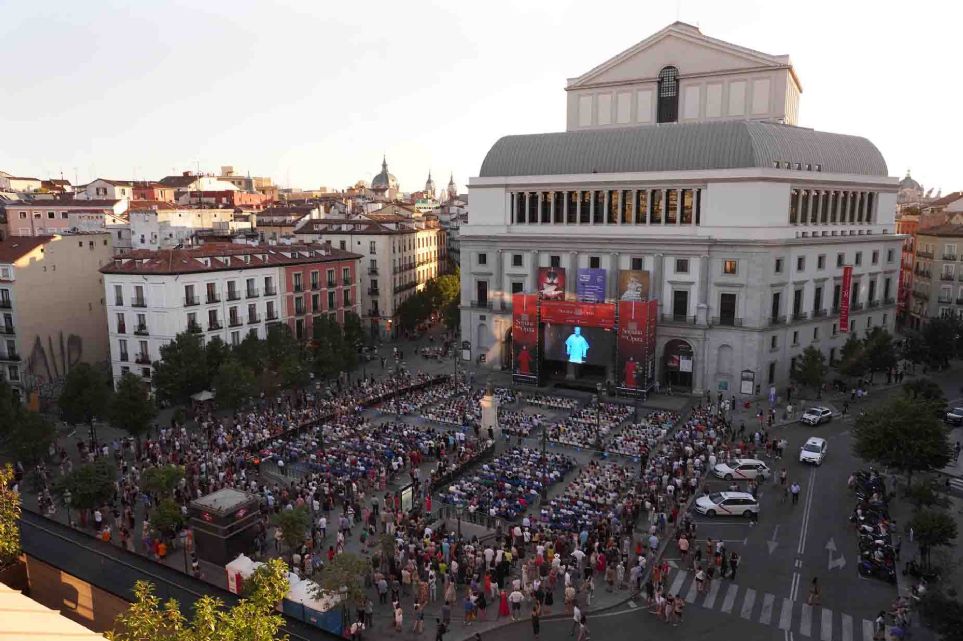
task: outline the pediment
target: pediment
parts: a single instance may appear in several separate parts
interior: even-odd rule
[[[582,75],[569,81],[567,88],[572,89],[609,84],[655,80],[664,66],[677,66],[681,77],[764,68],[784,68],[790,65],[788,56],[773,56],[704,36],[696,27],[677,23],[664,29]]]

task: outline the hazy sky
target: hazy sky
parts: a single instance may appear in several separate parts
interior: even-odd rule
[[[500,135],[564,130],[566,78],[577,76],[678,19],[698,25],[707,35],[773,54],[789,54],[803,85],[799,124],[817,129],[866,136],[881,149],[892,175],[902,176],[908,168],[926,187],[963,188],[958,157],[963,135],[958,116],[963,83],[958,31],[963,12],[960,3],[932,0],[901,2],[818,0],[791,4],[761,0],[595,0],[373,1],[295,0],[279,2],[237,0],[104,2],[1,0],[0,5],[0,169],[17,175],[121,178],[155,178],[199,166],[207,172],[232,163],[238,171],[271,176],[281,185],[341,187],[378,172],[383,152],[405,191],[420,189],[430,168],[441,187],[452,170],[460,187],[477,172],[488,149]]]

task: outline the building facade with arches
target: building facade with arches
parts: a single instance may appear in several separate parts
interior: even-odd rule
[[[811,345],[833,359],[851,332],[862,336],[872,327],[894,328],[902,237],[896,233],[894,220],[899,179],[890,176],[881,152],[864,137],[821,132],[796,126],[801,86],[788,56],[773,56],[704,36],[696,27],[676,22],[567,84],[567,131],[505,137],[495,142],[469,186],[472,213],[461,229],[462,339],[472,343],[472,357],[494,368],[510,368],[512,294],[538,292],[540,269],[566,271],[565,298],[575,300],[578,270],[605,270],[605,300],[619,299],[621,272],[646,272],[647,297],[659,300],[656,340],[656,378],[681,390],[739,392],[743,380],[751,376],[753,390],[788,384],[792,361]],[[846,318],[843,293],[844,269],[851,304]]]

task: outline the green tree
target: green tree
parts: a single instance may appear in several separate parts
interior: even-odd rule
[[[174,337],[173,341],[160,348],[162,360],[154,365],[153,382],[160,400],[181,404],[187,403],[192,395],[208,388],[210,384],[209,372],[206,360],[206,351],[199,334],[183,332]]]
[[[282,541],[292,550],[304,542],[309,526],[310,528],[311,518],[306,508],[302,507],[298,507],[293,509],[283,509],[273,517],[273,522],[275,526],[281,529]]]
[[[954,317],[931,319],[923,326],[922,335],[927,346],[928,362],[931,366],[944,367],[948,366],[950,359],[956,357],[959,352],[960,343],[963,330],[960,320]]]
[[[851,334],[840,350],[840,360],[838,365],[838,369],[842,374],[852,377],[861,377],[868,371],[868,365],[863,342],[857,338],[854,334]]]
[[[208,371],[208,380],[213,382],[223,362],[228,359],[232,352],[231,348],[219,337],[214,336],[205,346],[205,354]]]
[[[342,330],[345,343],[350,346],[356,349],[365,344],[367,336],[364,330],[361,319],[357,314],[351,311],[345,311]]]
[[[819,349],[809,345],[795,361],[795,365],[792,374],[793,379],[804,385],[817,390],[821,388],[828,372],[828,368],[825,357]]]
[[[943,417],[945,412],[947,401],[941,387],[931,379],[927,378],[919,378],[903,384],[902,389],[904,395],[911,399],[928,408],[931,415],[938,417]]]
[[[255,375],[236,358],[230,357],[222,362],[213,383],[217,405],[221,408],[235,410],[255,394]]]
[[[277,374],[283,386],[289,388],[301,388],[308,384],[310,377],[310,369],[304,359],[300,355],[293,356],[281,363]]]
[[[912,329],[907,329],[903,331],[903,340],[900,352],[901,357],[912,362],[917,364],[929,362],[930,358],[929,349],[925,339],[920,331]]]
[[[110,401],[111,391],[105,375],[101,370],[93,367],[87,363],[81,362],[73,366],[66,375],[61,393],[58,399],[58,403],[63,419],[68,423],[75,425],[85,423],[91,425],[96,417],[105,417]]]
[[[441,293],[441,304],[443,305],[451,301],[459,299],[461,290],[460,273],[458,269],[454,273],[438,276],[435,280]]]
[[[244,366],[253,372],[256,376],[260,376],[264,370],[267,363],[266,342],[259,339],[253,334],[249,334],[239,345],[234,348],[233,353]]]
[[[185,519],[180,506],[171,498],[163,498],[158,503],[150,512],[150,523],[156,531],[167,537],[173,537],[179,529],[183,526]]]
[[[19,417],[7,436],[7,445],[9,450],[18,460],[27,465],[36,465],[48,455],[49,447],[56,439],[56,429],[52,421],[45,416],[35,412],[23,410],[19,413]]]
[[[930,629],[938,635],[941,641],[963,641],[963,603],[947,596],[931,587],[920,601],[919,610],[923,623]]]
[[[871,409],[857,419],[853,433],[853,449],[855,454],[864,459],[875,462],[882,466],[898,469],[906,475],[908,488],[912,486],[912,477],[915,472],[943,468],[950,460],[952,454],[945,426],[931,411],[927,403],[904,396],[896,396],[886,403]]]
[[[276,324],[269,327],[265,343],[265,353],[268,367],[275,372],[279,369],[280,365],[292,357],[301,357],[301,346],[291,332],[287,324]]]
[[[930,565],[930,553],[934,547],[950,545],[956,538],[958,533],[956,522],[952,516],[943,511],[927,509],[917,511],[911,521],[910,526],[914,532],[915,538],[920,548],[921,558],[926,565]]]
[[[430,302],[424,292],[416,292],[409,297],[400,304],[397,309],[398,321],[400,328],[406,330],[411,330],[428,318],[431,312]]]
[[[20,537],[19,522],[21,514],[21,501],[19,493],[11,489],[14,478],[14,470],[10,464],[6,464],[0,470],[0,567],[5,566],[14,561],[20,555]]]
[[[171,497],[178,485],[185,476],[185,471],[183,466],[169,464],[160,466],[147,468],[143,473],[141,483],[142,488],[161,497]]]
[[[0,377],[0,438],[5,437],[14,426],[19,417],[22,410],[22,405],[13,393],[13,388],[4,380]]]
[[[335,556],[333,560],[327,564],[321,576],[321,580],[315,589],[314,596],[319,599],[331,594],[339,594],[342,598],[342,607],[347,608],[353,604],[362,603],[366,595],[363,582],[365,576],[370,570],[370,562],[359,556],[348,552],[344,552]]]
[[[287,566],[280,559],[271,559],[259,568],[245,584],[245,595],[232,607],[226,609],[221,600],[206,595],[194,602],[194,615],[190,621],[185,618],[177,601],[172,599],[164,603],[155,595],[153,585],[139,580],[134,589],[134,601],[128,609],[117,617],[114,630],[106,635],[110,641],[279,641],[287,637],[280,632],[285,619],[274,609],[288,591]]]
[[[450,330],[456,330],[460,325],[460,314],[459,301],[455,299],[446,304],[442,311],[442,316],[446,327]]]
[[[108,415],[112,425],[122,429],[136,439],[139,452],[141,436],[148,431],[151,421],[157,416],[157,409],[150,395],[150,390],[140,377],[128,372],[121,376],[108,409]]]
[[[872,382],[874,372],[884,372],[895,366],[897,362],[896,351],[891,333],[881,327],[876,327],[869,333],[864,342],[864,353],[867,366],[870,372],[870,379]]]
[[[329,316],[322,316],[315,320],[313,328],[313,340],[314,346],[313,355],[315,372],[322,377],[331,377],[346,369],[345,355],[346,349],[344,338],[340,325]]]
[[[114,483],[116,476],[116,469],[104,459],[96,462],[82,465],[56,481],[53,489],[58,495],[63,496],[69,491],[71,507],[83,510],[89,510],[104,504],[111,498],[114,492]]]

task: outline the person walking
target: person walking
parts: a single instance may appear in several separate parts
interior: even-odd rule
[[[444,636],[447,631],[447,626],[440,619],[436,618],[436,630],[435,641],[444,641]]]
[[[801,489],[799,483],[794,481],[790,487],[790,491],[792,499],[792,504],[794,505],[798,504],[799,496]]]
[[[568,637],[574,636],[577,631],[579,631],[581,623],[582,615],[579,607],[576,603],[573,607],[573,624]]]
[[[586,618],[583,614],[580,623],[578,635],[576,641],[588,641],[590,637],[589,627],[588,627]]]
[[[422,635],[424,628],[424,612],[421,606],[417,603],[414,604],[414,616],[415,620],[411,632],[417,635]]]
[[[813,577],[810,586],[809,592],[807,598],[807,604],[811,606],[820,604],[820,594],[818,582],[818,577]]]
[[[885,639],[886,622],[885,615],[885,611],[880,611],[873,623],[874,634],[873,635],[873,641],[884,641]]]
[[[741,560],[739,555],[734,551],[732,551],[729,556],[730,576],[729,578],[734,581],[736,577],[737,570]]]
[[[394,604],[394,628],[396,632],[401,633],[403,630],[403,610],[400,604],[397,600]]]
[[[531,621],[534,638],[538,639],[540,635],[540,624],[541,606],[539,602],[535,600],[532,607],[531,616]]]

